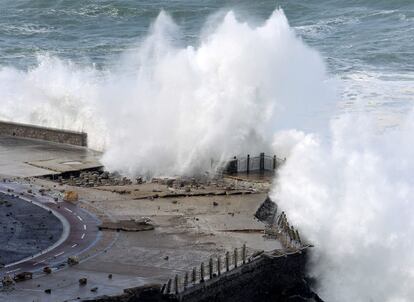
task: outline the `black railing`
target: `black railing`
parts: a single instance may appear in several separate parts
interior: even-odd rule
[[[269,156],[265,155],[265,153],[260,153],[260,155],[255,157],[248,156],[244,157],[237,158],[236,155],[234,158],[227,162],[224,169],[224,173],[231,174],[241,173],[260,172],[270,171],[271,172],[275,171],[286,159],[280,159],[275,156],[277,155]]]

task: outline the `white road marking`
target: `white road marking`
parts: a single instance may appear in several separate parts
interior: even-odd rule
[[[81,239],[84,239],[85,235],[85,233],[83,233],[81,237]]]
[[[6,274],[12,273],[20,270],[22,268],[17,268],[17,269],[9,271],[6,272]]]
[[[63,254],[64,254],[64,252],[60,252],[62,253],[59,253],[53,256],[56,257],[57,257]]]
[[[46,259],[43,260],[35,263],[32,265],[35,266],[42,263],[46,261]]]
[[[84,223],[83,228],[85,231],[86,229],[86,225]]]
[[[66,210],[72,213],[72,210],[69,209],[65,207],[65,211]]]
[[[81,221],[83,221],[81,217],[77,215],[77,218]]]
[[[72,248],[75,248],[78,244],[74,244],[70,247]]]

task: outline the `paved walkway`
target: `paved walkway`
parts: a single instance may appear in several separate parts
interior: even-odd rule
[[[100,153],[83,147],[55,143],[46,141],[6,136],[0,136],[0,175],[26,177],[56,174],[63,172],[88,168],[97,167],[101,165],[99,162]]]

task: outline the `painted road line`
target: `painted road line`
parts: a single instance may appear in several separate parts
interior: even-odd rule
[[[7,273],[5,274],[8,274],[19,271],[21,268],[17,268],[17,269],[5,272]]]
[[[81,237],[81,239],[84,239],[85,235],[85,233],[83,233]]]
[[[83,219],[79,216],[77,214],[77,218],[81,221],[83,221]]]
[[[33,266],[35,266],[39,264],[43,263],[47,260],[45,258],[44,260],[34,263]]]
[[[72,213],[73,211],[65,207],[65,210]]]
[[[57,257],[65,253],[63,252],[61,252],[53,256],[56,257]]]
[[[85,231],[86,229],[86,225],[84,223],[83,228]]]
[[[72,248],[75,248],[78,244],[74,244],[70,247]]]

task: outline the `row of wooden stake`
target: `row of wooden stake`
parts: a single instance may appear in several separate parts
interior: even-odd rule
[[[233,258],[230,254],[230,252],[226,252],[225,257],[225,271],[222,271],[222,261],[221,256],[217,256],[216,266],[212,258],[209,259],[208,266],[208,280],[205,274],[205,267],[204,262],[201,263],[199,273],[200,278],[198,281],[198,272],[196,267],[194,267],[191,273],[191,281],[189,272],[185,273],[183,281],[183,290],[186,290],[191,284],[193,285],[197,284],[197,282],[201,283],[219,276],[225,272],[229,272],[233,268],[237,268],[239,264],[238,255],[238,250],[236,247],[233,252]],[[167,283],[163,285],[162,292],[165,294],[178,294],[180,291],[180,278],[178,274],[176,274],[173,280],[169,279]],[[245,264],[247,260],[247,256],[246,245],[244,244],[242,248],[242,252],[241,256],[242,264]],[[233,266],[231,266],[231,258],[233,259]]]

